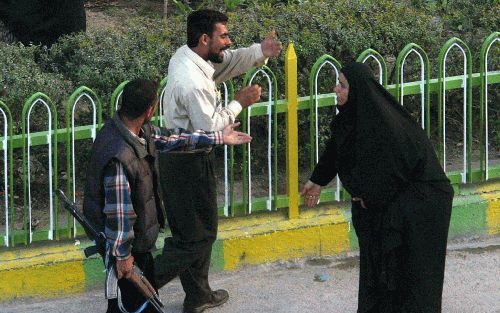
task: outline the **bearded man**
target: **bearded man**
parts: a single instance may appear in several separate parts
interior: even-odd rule
[[[278,56],[283,48],[274,31],[260,44],[254,44],[250,47],[230,50],[231,41],[228,31],[228,18],[225,14],[211,10],[200,10],[190,13],[187,22],[187,44],[178,49],[170,61],[168,71],[168,79],[163,106],[168,127],[178,127],[193,131],[199,129],[210,131],[217,131],[234,122],[236,117],[242,110],[260,99],[261,87],[257,85],[246,87],[237,92],[233,101],[224,108],[216,85],[244,73],[252,67],[265,64],[268,58]],[[179,275],[185,294],[184,313],[201,312],[208,308],[220,305],[228,300],[228,292],[224,290],[211,291],[208,281],[208,275],[212,246],[217,236],[218,217],[217,213],[216,184],[214,173],[214,153],[212,147],[192,151],[167,153],[160,156],[161,187],[169,191],[165,196],[164,201],[172,237],[166,238],[163,253],[157,258],[156,277],[160,287]]]

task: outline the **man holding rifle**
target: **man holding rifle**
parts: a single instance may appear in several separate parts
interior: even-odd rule
[[[154,278],[154,262],[151,252],[154,248],[160,228],[164,227],[165,213],[160,200],[157,154],[173,150],[187,150],[203,148],[219,144],[243,144],[251,141],[251,136],[233,130],[238,124],[232,124],[217,132],[206,132],[202,131],[188,132],[181,129],[169,130],[153,127],[149,122],[153,116],[158,103],[157,84],[151,81],[138,79],[128,83],[125,87],[122,96],[122,104],[116,115],[104,125],[93,144],[86,182],[83,209],[84,215],[97,230],[104,233],[107,239],[105,247],[101,247],[107,271],[107,278],[117,274],[119,290],[106,287],[106,297],[108,301],[108,313],[137,310],[146,300],[138,291],[131,280],[135,264],[156,289]],[[156,312],[153,307],[148,304],[141,312]],[[122,297],[117,297],[116,292],[120,292]]]

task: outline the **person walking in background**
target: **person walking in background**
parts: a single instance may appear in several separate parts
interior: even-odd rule
[[[99,247],[104,258],[108,278],[115,269],[121,296],[121,303],[117,300],[118,295],[115,286],[106,286],[105,294],[108,301],[108,313],[119,313],[124,309],[131,312],[137,310],[146,300],[128,279],[132,275],[134,263],[142,270],[147,278],[156,289],[154,278],[154,262],[151,252],[154,248],[160,228],[165,227],[165,214],[160,199],[160,191],[158,185],[158,175],[157,153],[161,154],[173,150],[185,151],[204,148],[218,144],[244,144],[251,140],[250,136],[233,130],[235,124],[228,125],[224,130],[216,132],[190,132],[180,129],[160,129],[149,123],[158,105],[157,84],[148,80],[136,79],[126,84],[123,91],[121,107],[112,119],[108,121],[100,131],[93,145],[87,175],[84,197],[83,213],[96,229],[106,235],[107,241],[106,247]],[[157,312],[149,304],[143,312]]]
[[[360,272],[358,302],[358,313],[377,312],[392,313],[430,313],[441,312],[441,303],[448,231],[452,205],[453,189],[439,162],[435,152],[425,133],[406,110],[376,81],[368,66],[361,63],[352,63],[342,68],[338,84],[335,88],[339,113],[333,119],[331,126],[331,137],[309,180],[302,191],[307,207],[313,207],[318,203],[321,189],[338,174],[343,186],[352,197],[352,221],[358,238],[360,250]]]
[[[253,66],[263,65],[269,57],[277,57],[283,48],[273,31],[261,44],[255,44],[247,48],[229,50],[231,43],[227,27],[228,17],[222,13],[211,10],[201,10],[190,13],[187,22],[187,45],[180,47],[169,62],[168,78],[163,105],[167,125],[191,130],[202,129],[210,131],[216,131],[235,121],[236,116],[245,108],[258,101],[261,94],[261,86],[255,85],[243,88],[235,94],[235,99],[223,109],[220,94],[215,86],[220,83],[245,72]],[[184,302],[184,313],[199,312],[226,302],[229,296],[226,290],[212,291],[208,281],[208,276],[212,247],[217,235],[218,220],[214,168],[214,151],[210,148],[183,153],[168,153],[160,156],[161,184],[164,191],[164,203],[172,236],[166,239],[163,252],[157,259],[156,275],[160,287],[179,275],[186,296]]]

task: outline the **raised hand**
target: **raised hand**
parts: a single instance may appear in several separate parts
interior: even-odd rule
[[[314,207],[319,203],[319,199],[321,191],[321,186],[310,181],[308,181],[304,186],[302,191],[301,194],[304,198],[304,202],[306,206],[310,208]]]
[[[272,30],[268,35],[261,43],[262,53],[263,51],[264,56],[269,57],[277,57],[281,53],[282,47],[282,43],[278,40],[277,35],[275,30]]]
[[[262,89],[260,86],[255,84],[255,85],[245,87],[238,91],[235,95],[235,100],[236,100],[240,103],[243,108],[245,108],[260,100],[261,93],[261,89]]]
[[[238,127],[240,124],[239,122],[231,124],[230,124],[224,127],[223,132],[223,138],[224,144],[229,145],[239,145],[243,144],[248,143],[252,140],[251,136],[245,133],[234,130],[234,128]]]

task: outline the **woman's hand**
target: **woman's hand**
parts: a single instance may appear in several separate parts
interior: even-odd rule
[[[302,191],[300,195],[304,197],[304,202],[306,206],[310,208],[314,207],[319,203],[319,199],[321,191],[321,186],[310,181],[308,181],[304,186]]]
[[[363,199],[358,197],[352,197],[352,201],[356,202],[360,202],[361,207],[365,209],[367,209],[367,207]]]

